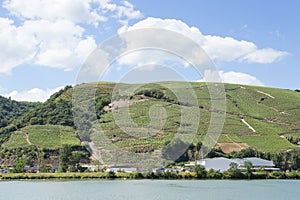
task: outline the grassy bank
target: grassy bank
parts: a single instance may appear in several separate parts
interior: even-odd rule
[[[156,179],[167,180],[174,179],[189,180],[189,179],[193,180],[198,179],[205,180],[216,179],[214,180],[237,179],[248,179],[250,178],[244,176],[238,177],[234,177],[230,174],[226,173],[222,173],[220,172],[216,174],[207,174],[206,177],[199,178],[195,172],[185,172],[177,173],[173,172],[157,173],[126,173],[120,172],[116,173],[108,172],[89,172],[85,173],[18,173],[0,174],[0,180],[43,180],[60,179],[58,180],[65,179],[65,180],[72,179],[77,180],[100,179],[106,179],[110,180],[115,179]],[[255,180],[256,179],[295,179],[300,180],[300,172],[273,172],[269,173],[263,172],[258,172],[252,174],[250,179]]]

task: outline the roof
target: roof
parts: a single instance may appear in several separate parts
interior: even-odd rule
[[[221,172],[224,171],[228,170],[229,168],[230,163],[234,162],[230,159],[222,157],[217,157],[219,158],[214,158],[206,159],[202,160],[204,161],[203,164],[207,170],[209,169],[220,170]]]
[[[259,158],[253,157],[249,157],[251,158],[236,159],[232,159],[236,161],[235,162],[241,166],[244,166],[244,162],[246,161],[250,161],[252,163],[253,167],[258,167],[262,166],[267,167],[273,167],[275,166],[273,162],[274,161],[271,161]]]
[[[228,170],[230,167],[230,163],[232,163],[233,162],[238,164],[240,166],[238,167],[243,167],[245,161],[250,161],[254,167],[258,168],[259,167],[266,167],[271,168],[275,166],[273,162],[268,160],[263,159],[254,157],[248,158],[238,159],[240,158],[234,159],[230,159],[222,157],[218,157],[214,158],[209,158],[203,159],[196,162],[204,166],[206,170],[212,169],[216,170],[220,170],[222,172]],[[195,164],[195,162],[189,164],[185,166],[194,166]]]

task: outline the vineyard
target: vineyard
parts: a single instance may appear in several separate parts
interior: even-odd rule
[[[28,126],[21,129],[17,131],[13,132],[10,138],[7,142],[2,145],[5,147],[14,148],[18,147],[34,145],[40,148],[55,149],[62,147],[62,145],[66,144],[73,145],[80,145],[80,141],[77,137],[75,131],[71,127],[54,125],[36,125],[32,126]]]
[[[83,141],[94,142],[99,149],[103,149],[103,144],[108,143],[123,150],[131,152],[155,152],[170,143],[177,134],[181,135],[182,142],[194,133],[192,142],[195,145],[203,141],[211,123],[211,115],[219,111],[212,109],[212,100],[218,101],[223,99],[213,99],[206,83],[163,82],[140,85],[130,84],[119,84],[116,90],[116,83],[91,83],[78,85],[74,87],[68,86],[57,93],[53,94],[49,100],[42,104],[36,105],[28,112],[19,117],[7,126],[0,129],[2,146],[7,148],[24,147],[33,145],[42,148],[50,148],[55,149],[60,148],[63,144],[78,145]],[[296,91],[272,88],[229,84],[225,84],[226,104],[226,116],[223,129],[217,141],[222,147],[227,144],[246,145],[263,152],[278,152],[298,148],[298,142],[300,138],[300,93]],[[128,93],[128,88],[137,87],[135,91]],[[72,107],[74,99],[76,100],[78,106]],[[127,102],[129,106],[121,106],[121,102]],[[196,116],[199,109],[199,122]],[[96,113],[91,115],[93,108]],[[114,104],[113,108],[108,106]]]
[[[226,118],[222,133],[218,139],[218,143],[245,143],[251,147],[263,152],[277,152],[292,149],[297,149],[298,146],[289,142],[285,137],[290,137],[299,138],[300,132],[300,116],[299,112],[300,104],[300,94],[294,91],[270,88],[225,84],[226,98]],[[128,126],[125,120],[116,125],[114,115],[118,116],[123,112],[122,108],[102,115],[96,128],[105,134],[112,144],[127,151],[138,152],[153,151],[158,148],[162,148],[171,141],[174,136],[178,131],[180,124],[188,123],[191,119],[181,118],[181,110],[184,106],[184,102],[179,102],[172,91],[172,87],[180,91],[186,89],[177,83],[173,84],[169,83],[169,85],[165,83],[164,87],[157,84],[147,84],[146,88],[158,89],[163,92],[163,98],[150,98],[146,101],[134,104],[129,106],[129,113],[136,127],[131,127],[132,131],[141,132],[141,127],[152,128],[149,127],[151,120],[149,112],[154,105],[158,105],[164,108],[167,116],[160,131],[147,137],[134,137],[123,129]],[[200,109],[200,120],[196,136],[193,143],[195,144],[203,139],[207,131],[210,121],[211,114],[210,107],[210,96],[205,83],[191,83],[198,100]],[[243,123],[242,118],[256,130],[255,133]]]

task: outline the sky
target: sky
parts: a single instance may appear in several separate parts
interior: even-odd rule
[[[0,95],[21,101],[44,101],[52,94],[67,85],[74,85],[82,67],[96,47],[100,45],[109,38],[115,37],[127,31],[145,28],[160,28],[180,33],[196,42],[208,55],[216,67],[223,82],[236,83],[290,89],[300,89],[298,76],[300,71],[300,39],[299,12],[300,2],[296,0],[277,1],[265,0],[226,0],[188,0],[184,1],[174,0],[130,0],[126,1],[98,0],[1,0],[0,12]],[[114,69],[105,77],[107,81],[119,81],[122,73],[128,73],[129,69],[123,66],[134,66],[138,63],[149,66],[146,70],[151,70],[156,63],[154,58],[142,52],[137,52],[123,57],[113,64]],[[202,77],[197,77],[187,67],[180,70],[187,81],[200,81]],[[158,55],[158,57],[164,57],[163,53]],[[165,73],[158,69],[159,74]],[[156,55],[154,51],[150,55]]]

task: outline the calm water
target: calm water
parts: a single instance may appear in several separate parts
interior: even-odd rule
[[[22,181],[0,182],[0,199],[3,200],[99,200],[174,200],[186,200],[195,199],[222,200],[240,199],[244,200],[257,199],[287,200],[300,198],[300,181],[277,180],[243,181],[221,181],[217,180],[207,181],[168,181],[135,180],[131,181],[77,181],[57,182],[43,181],[45,182]]]

